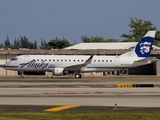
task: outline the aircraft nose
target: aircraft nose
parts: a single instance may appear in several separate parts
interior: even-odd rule
[[[4,64],[3,63],[2,68],[5,68],[6,64]]]
[[[2,65],[2,68],[6,69],[8,65],[9,67],[9,65],[10,64],[6,63]]]

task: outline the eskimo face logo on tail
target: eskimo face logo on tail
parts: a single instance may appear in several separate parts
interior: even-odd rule
[[[26,63],[22,63],[20,64],[20,68],[24,68],[24,67],[36,69],[41,68],[41,69],[48,68],[46,67],[50,64],[48,63],[44,63],[44,61],[43,61],[40,63],[36,63],[36,62],[35,58],[34,60],[32,60]]]
[[[143,54],[148,53],[150,51],[151,43],[152,42],[146,42],[142,43],[141,41],[140,46],[140,52]]]
[[[136,53],[138,57],[150,57],[150,53],[152,49],[152,46],[154,38],[152,37],[146,37],[142,38],[142,40],[136,45],[135,49],[135,53]]]

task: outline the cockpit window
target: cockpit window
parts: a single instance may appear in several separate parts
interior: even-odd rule
[[[15,58],[12,58],[11,61],[17,61],[19,59]]]

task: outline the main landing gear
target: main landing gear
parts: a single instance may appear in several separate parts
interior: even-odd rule
[[[82,78],[82,75],[78,73],[76,75],[75,73],[75,78],[76,78],[79,79],[77,78]]]

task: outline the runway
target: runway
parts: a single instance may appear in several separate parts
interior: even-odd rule
[[[11,78],[4,77],[0,78],[0,111],[8,111],[12,110],[15,111],[20,111],[20,107],[24,112],[30,111],[37,112],[45,111],[49,109],[53,110],[53,108],[64,108],[66,109],[61,111],[87,111],[85,110],[92,111],[104,111],[102,110],[110,111],[115,110],[115,103],[118,110],[137,110],[140,108],[139,110],[145,111],[145,108],[151,108],[149,110],[154,111],[158,111],[160,107],[160,87],[159,89],[160,81],[160,77],[154,76],[147,77],[143,76],[127,76],[117,77],[113,76],[113,77],[98,77],[94,79],[94,80],[88,77],[81,79],[76,79],[67,77],[59,78],[47,78],[37,77],[21,79],[15,77]],[[116,88],[114,85],[118,83],[130,83],[141,84],[139,83],[146,84],[155,84],[156,87],[152,88]],[[15,106],[20,106],[16,108]]]

